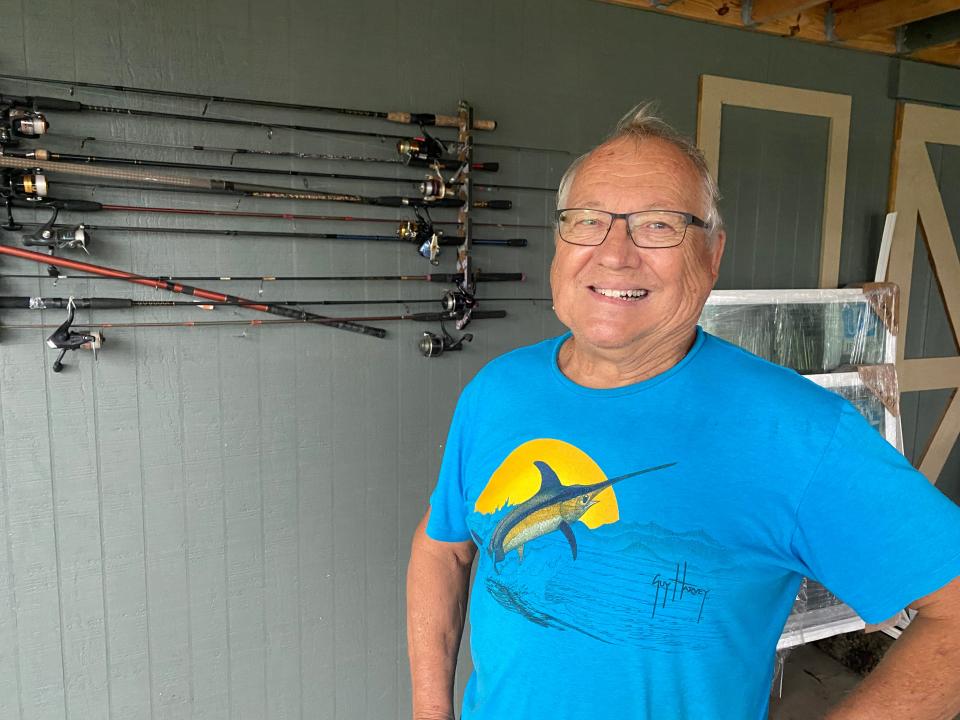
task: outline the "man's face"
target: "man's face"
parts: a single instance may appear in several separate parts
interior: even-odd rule
[[[551,268],[551,284],[556,315],[573,333],[576,343],[599,349],[629,349],[649,339],[669,340],[691,334],[717,275],[724,242],[722,234],[710,244],[704,229],[689,225],[682,244],[671,248],[637,248],[629,237],[624,220],[616,219],[605,241],[600,246],[577,246],[555,237],[555,254]],[[581,164],[564,204],[566,208],[592,208],[618,213],[655,209],[681,211],[704,218],[709,205],[694,165],[674,146],[662,140],[622,138],[599,147]],[[646,296],[636,299],[603,296],[602,290],[646,290]]]

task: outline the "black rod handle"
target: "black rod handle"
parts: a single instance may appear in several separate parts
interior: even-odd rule
[[[63,111],[76,112],[83,110],[83,104],[76,101],[40,96],[29,96],[24,99],[38,110],[45,111]]]
[[[495,273],[477,272],[475,278],[476,282],[498,282],[521,281],[525,280],[525,273]]]
[[[470,316],[471,320],[488,319],[496,319],[505,318],[508,313],[504,310],[474,310]]]
[[[488,200],[484,201],[474,201],[474,207],[481,209],[504,210],[508,210],[512,208],[512,202],[508,200]]]

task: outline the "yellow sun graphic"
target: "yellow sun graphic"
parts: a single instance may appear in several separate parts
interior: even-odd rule
[[[545,462],[554,470],[563,485],[583,484],[589,485],[600,483],[607,479],[595,461],[577,447],[563,441],[552,439],[536,439],[524,443],[511,452],[492,475],[486,486],[475,502],[474,511],[489,515],[508,505],[517,505],[533,497],[540,488],[541,476],[534,464],[537,460]],[[592,529],[619,520],[619,509],[613,487],[607,487],[596,496],[596,501],[579,520]]]

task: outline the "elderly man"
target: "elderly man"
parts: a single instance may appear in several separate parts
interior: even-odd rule
[[[829,718],[951,718],[960,708],[960,510],[924,479],[843,400],[800,377],[702,332],[696,322],[716,278],[725,240],[716,206],[717,190],[696,147],[642,109],[626,116],[610,139],[573,164],[561,182],[551,282],[556,313],[571,333],[505,355],[486,366],[464,390],[455,413],[436,490],[414,540],[408,575],[408,632],[415,720],[453,719],[452,688],[472,563],[479,554],[471,606],[473,673],[464,696],[463,720],[677,718],[765,719],[776,644],[802,576],[817,578],[871,622],[880,622],[910,604],[920,614],[879,668]]]

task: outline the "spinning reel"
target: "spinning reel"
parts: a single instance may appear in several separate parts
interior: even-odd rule
[[[433,137],[421,127],[422,137],[417,137],[398,140],[397,149],[402,162],[408,165],[430,165],[442,159],[447,152],[446,146],[440,141]]]
[[[442,295],[441,304],[444,313],[451,319],[455,320],[457,329],[463,329],[469,322],[472,314],[477,305],[474,295],[464,284],[463,280],[458,280],[456,289],[447,291]],[[450,335],[442,320],[440,326],[441,334],[424,331],[418,344],[419,350],[424,356],[429,358],[439,356],[448,351],[458,351],[463,349],[463,343],[472,341],[473,337],[472,333],[466,333],[457,339]]]
[[[16,145],[19,139],[37,139],[48,131],[49,124],[44,115],[41,113],[8,103],[0,103],[0,145]]]
[[[69,249],[79,249],[88,254],[87,243],[91,238],[84,224],[63,228],[54,228],[54,224],[58,216],[59,206],[51,205],[52,216],[32,233],[21,235],[22,244],[29,247],[46,247],[51,258],[56,254],[56,250]],[[7,206],[9,222],[5,229],[20,229],[21,226],[14,224],[9,202]],[[47,267],[48,276],[55,277],[59,276],[59,271],[51,265]]]
[[[97,351],[101,348],[104,341],[102,333],[98,332],[90,332],[82,330],[76,331],[71,329],[75,314],[75,304],[72,297],[68,301],[68,314],[66,319],[47,339],[47,345],[51,348],[61,350],[52,366],[53,371],[57,373],[61,372],[64,366],[62,361],[67,352],[83,349],[93,351],[95,359]]]
[[[418,253],[433,265],[438,265],[440,252],[441,242],[443,236],[442,231],[435,229],[429,214],[422,212],[418,208],[414,208],[416,219],[412,221],[403,221],[398,228],[398,238],[418,244]]]
[[[18,169],[5,169],[0,172],[0,202],[6,209],[7,222],[0,229],[15,231],[23,228],[13,220],[12,208],[12,200],[25,200],[29,202],[40,202],[44,200],[48,190],[46,178],[39,169],[32,172]]]
[[[90,237],[84,224],[58,229],[53,227],[60,209],[54,205],[52,215],[44,224],[40,226],[32,233],[22,235],[22,244],[29,247],[47,247],[52,256],[57,249],[80,249],[89,254],[87,243]]]
[[[423,355],[428,358],[437,357],[448,351],[458,351],[463,349],[463,343],[472,341],[473,336],[470,332],[463,335],[458,339],[454,339],[446,329],[442,320],[440,324],[441,331],[440,335],[426,331],[423,332],[418,344],[418,348]]]

